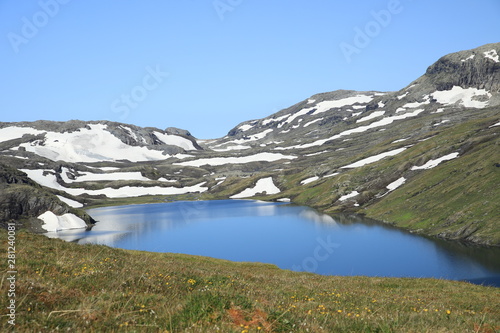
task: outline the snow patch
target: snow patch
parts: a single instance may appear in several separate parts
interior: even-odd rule
[[[493,50],[485,52],[484,51],[484,55],[485,57],[490,59],[497,63],[500,62],[499,57],[496,50],[493,49]]]
[[[472,55],[466,58],[461,60],[461,62],[466,62],[466,61],[474,59],[475,55],[473,53]]]
[[[83,207],[83,204],[79,202],[62,196],[58,195],[57,196],[61,201],[65,203],[71,207],[75,208],[79,208]]]
[[[289,117],[291,115],[286,115],[282,116],[275,118],[266,119],[262,121],[262,125],[264,125],[264,126],[270,123],[277,122],[278,122],[285,119]]]
[[[459,86],[454,86],[451,90],[441,91],[437,91],[432,94],[433,98],[437,100],[438,103],[445,105],[452,105],[458,102],[460,102],[459,104],[466,107],[479,108],[483,108],[488,105],[488,101],[484,101],[473,100],[474,97],[481,96],[489,98],[492,97],[490,93],[484,89],[470,88],[465,89]]]
[[[414,166],[410,169],[413,170],[432,169],[441,163],[445,161],[453,159],[459,156],[459,152],[455,152],[441,157],[437,159],[433,160],[429,160],[428,162],[421,166]]]
[[[324,176],[324,178],[328,178],[333,177],[341,173],[337,172],[329,175]]]
[[[99,167],[97,168],[103,171],[110,171],[119,170],[119,168],[117,167]]]
[[[66,192],[71,195],[76,196],[83,194],[95,195],[99,195],[103,194],[110,198],[135,197],[146,195],[165,195],[184,194],[194,192],[199,192],[201,193],[209,189],[203,186],[205,182],[191,186],[184,187],[180,188],[176,187],[162,187],[158,186],[150,187],[134,187],[128,186],[117,188],[107,188],[96,190],[90,190],[83,188],[66,188],[58,183],[55,174],[52,170],[43,170],[38,169],[34,170],[28,169],[19,169],[26,173],[29,177],[40,185]]]
[[[280,193],[281,191],[274,183],[272,177],[264,178],[258,180],[256,184],[253,188],[248,188],[241,192],[230,197],[232,199],[237,199],[250,197],[254,196],[258,193],[266,192],[267,195],[270,195]]]
[[[68,213],[61,216],[56,216],[52,211],[48,211],[38,216],[38,219],[41,219],[44,223],[42,226],[42,228],[49,232],[56,232],[62,230],[72,229],[87,228],[85,221],[73,214]]]
[[[402,95],[397,96],[398,100],[400,100],[407,96],[409,93],[410,92],[406,92]]]
[[[151,181],[151,179],[145,177],[139,172],[121,172],[105,173],[99,174],[87,172],[81,172],[74,180],[67,177],[66,173],[70,171],[66,168],[62,168],[61,176],[65,183],[83,182],[92,181],[109,181],[128,180]]]
[[[409,139],[409,137],[407,138],[399,139],[392,142],[393,143],[397,143],[405,141]]]
[[[345,98],[337,100],[329,101],[325,101],[321,102],[316,105],[317,110],[312,114],[314,115],[325,112],[333,108],[340,108],[348,105],[352,105],[357,103],[364,104],[369,103],[374,97],[370,95],[357,95],[357,96]]]
[[[393,191],[404,184],[406,181],[406,180],[403,176],[395,181],[387,185],[386,187],[389,191]]]
[[[394,156],[406,150],[406,148],[401,148],[389,151],[363,159],[349,165],[347,165],[341,168],[353,168],[362,167],[362,166],[376,162],[386,157],[393,156]]]
[[[155,131],[154,133],[157,138],[161,141],[168,145],[172,145],[177,146],[185,150],[197,150],[191,141],[183,137],[176,135],[171,135],[158,132]]]
[[[319,177],[315,176],[313,177],[311,177],[301,181],[300,183],[301,185],[305,185],[315,181],[319,179]]]
[[[299,111],[294,114],[289,116],[289,117],[282,125],[287,124],[292,122],[297,118],[305,115],[314,109],[313,107],[309,108],[306,108]]]
[[[434,124],[433,126],[438,126],[448,122],[449,122],[451,121],[446,119],[444,120],[443,120],[439,123]]]
[[[404,105],[403,104],[403,108],[417,108],[423,105],[430,104],[430,97],[429,95],[425,95],[424,97],[424,101],[422,102],[416,102],[408,103]]]
[[[318,155],[325,153],[329,152],[327,151],[329,150],[326,150],[318,152],[314,153],[306,154],[303,156],[310,157]]]
[[[218,152],[222,152],[236,150],[243,150],[252,148],[250,146],[238,145],[232,145],[234,146],[229,146],[225,148],[213,149],[211,149]]]
[[[304,128],[309,126],[324,119],[325,118],[319,118],[314,120],[313,120],[303,125]]]
[[[333,136],[328,138],[315,141],[311,143],[287,147],[278,147],[274,149],[280,150],[284,150],[297,148],[300,149],[307,148],[315,146],[320,146],[327,142],[332,140],[337,139],[343,136],[347,136],[356,133],[361,133],[373,128],[389,125],[390,124],[397,120],[402,120],[407,118],[414,117],[424,111],[424,109],[418,109],[411,112],[396,116],[392,116],[383,118],[368,125],[362,126],[348,130],[342,132]]]
[[[370,120],[384,115],[385,113],[385,111],[374,111],[369,115],[364,117],[357,120],[356,123],[358,123]]]
[[[352,192],[346,195],[342,196],[337,200],[341,201],[344,201],[348,199],[356,196],[359,195],[359,192],[355,191]]]
[[[217,166],[227,164],[241,164],[261,161],[272,162],[283,159],[294,159],[298,157],[294,156],[284,155],[279,153],[260,153],[252,155],[237,157],[224,157],[204,158],[196,160],[177,163],[173,165],[192,166],[199,167],[204,165]]]
[[[254,125],[245,124],[239,127],[238,128],[242,131],[246,131],[254,127]]]

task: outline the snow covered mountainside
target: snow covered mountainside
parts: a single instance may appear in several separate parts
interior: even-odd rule
[[[91,204],[106,202],[130,202],[131,198],[146,196],[140,200],[251,198],[299,203],[317,208],[328,213],[344,211],[361,213],[420,233],[484,244],[500,245],[499,203],[498,131],[500,127],[500,42],[444,56],[429,68],[424,75],[397,92],[362,92],[342,90],[315,95],[266,118],[246,121],[233,128],[225,137],[212,140],[197,140],[187,131],[171,128],[163,130],[104,121],[83,122],[75,121],[66,122],[0,123],[0,164],[19,172],[52,195],[61,206],[71,206],[75,209]],[[45,226],[77,227],[74,217],[64,219],[60,213],[43,215],[37,211],[36,216],[45,221]]]

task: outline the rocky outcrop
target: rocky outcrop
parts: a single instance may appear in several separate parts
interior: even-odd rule
[[[444,56],[428,68],[425,75],[427,79],[434,83],[439,90],[449,90],[454,86],[460,86],[464,88],[471,87],[481,89],[485,89],[491,92],[500,92],[500,62],[494,60],[497,59],[496,55],[500,55],[500,42],[493,44],[488,44],[476,49],[454,53]]]
[[[15,221],[18,227],[25,227],[33,231],[44,232],[41,228],[42,221],[37,219],[37,217],[47,211],[50,211],[57,215],[62,215],[67,213],[71,213],[83,219],[89,226],[95,223],[95,220],[83,211],[72,208],[61,201],[53,194],[47,191],[43,188],[27,177],[25,173],[0,163],[0,226],[5,227],[7,222]]]

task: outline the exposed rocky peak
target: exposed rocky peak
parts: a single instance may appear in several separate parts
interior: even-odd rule
[[[189,131],[182,129],[181,129],[174,127],[169,127],[165,129],[165,133],[172,135],[178,135],[186,137],[192,137],[191,133]]]
[[[367,109],[376,109],[378,105],[368,104],[376,98],[385,95],[385,93],[370,91],[361,92],[350,90],[338,90],[332,92],[320,93],[265,118],[242,122],[228,132],[226,137],[212,142],[211,147],[215,147],[226,144],[236,144],[256,146],[261,146],[278,142],[293,140],[301,141],[303,137],[317,138],[328,133],[332,125],[348,120],[353,114],[360,114]]]
[[[108,121],[91,121],[87,122],[79,121],[60,122],[42,121],[13,123],[0,123],[0,148],[21,152],[34,153],[54,161],[60,160],[69,162],[86,161],[109,161],[126,160],[130,157],[131,161],[159,159],[193,150],[202,150],[193,136],[189,135],[187,131],[182,134],[170,134],[160,129],[151,127],[143,128],[138,126]]]
[[[238,150],[252,148],[265,149],[282,142],[289,146],[310,142],[347,131],[359,127],[359,123],[367,124],[385,117],[388,121],[404,119],[406,115],[431,114],[452,108],[482,108],[500,105],[500,43],[485,45],[476,49],[446,55],[430,66],[425,74],[398,92],[389,92],[340,90],[317,94],[265,118],[242,122],[228,132],[226,137],[212,141],[208,146],[218,151]],[[460,121],[455,115],[454,121]]]
[[[449,90],[454,86],[460,86],[463,88],[470,88],[485,89],[491,92],[500,92],[500,43],[488,44],[472,50],[461,51],[444,56],[428,68],[425,75],[426,79],[433,82],[438,90]]]

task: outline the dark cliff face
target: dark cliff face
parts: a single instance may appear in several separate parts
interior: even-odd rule
[[[42,222],[36,218],[47,211],[51,211],[57,215],[62,215],[67,213],[71,213],[76,215],[83,219],[89,226],[95,222],[89,215],[82,211],[70,207],[61,201],[53,194],[47,191],[27,177],[25,173],[0,163],[0,226],[5,227],[7,222],[15,221],[18,227],[25,227],[34,231],[45,231],[41,228]]]
[[[448,90],[455,86],[460,86],[464,88],[474,87],[480,89],[485,89],[491,92],[500,92],[500,64],[484,54],[494,50],[500,55],[500,42],[493,44],[489,44],[473,50],[463,51],[447,55],[441,58],[427,69],[426,74],[427,78],[434,82],[438,90]]]

